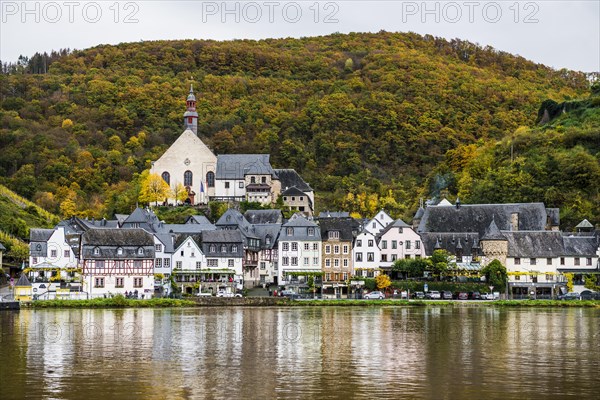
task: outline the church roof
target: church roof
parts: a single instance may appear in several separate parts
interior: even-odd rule
[[[274,178],[278,178],[271,166],[269,159],[270,155],[268,154],[233,154],[229,155],[217,155],[217,162],[216,179],[227,180],[243,180],[245,176],[249,174],[260,175],[270,175]]]

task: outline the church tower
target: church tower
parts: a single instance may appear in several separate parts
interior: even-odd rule
[[[184,129],[189,129],[193,131],[196,136],[197,134],[198,113],[196,111],[196,100],[193,89],[193,85],[190,85],[190,90],[186,102],[186,106],[187,108],[184,114]]]

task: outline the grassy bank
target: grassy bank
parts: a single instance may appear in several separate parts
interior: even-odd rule
[[[198,305],[192,300],[186,300],[159,298],[142,300],[127,299],[122,296],[116,296],[112,298],[99,298],[88,300],[39,300],[28,303],[23,303],[22,307],[39,308],[161,308],[170,307],[174,308],[185,307],[194,307]]]

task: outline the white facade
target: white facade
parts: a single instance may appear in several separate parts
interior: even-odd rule
[[[172,257],[173,262],[172,267],[174,271],[185,273],[187,271],[200,273],[207,267],[206,258],[198,244],[190,236],[185,239],[178,247],[175,251]]]
[[[152,274],[140,273],[133,275],[120,274],[116,274],[97,276],[90,274],[84,275],[83,284],[84,292],[87,292],[89,298],[109,297],[118,294],[132,293],[137,291],[139,299],[147,299],[152,298],[154,291],[154,278]]]
[[[381,256],[381,251],[377,243],[376,236],[372,233],[365,229],[356,237],[352,251],[353,253],[354,275],[358,277],[376,277],[379,273],[379,267]]]
[[[386,226],[394,222],[394,221],[384,210],[380,210],[365,226],[364,229],[371,233],[375,235],[382,231]]]
[[[295,214],[287,223],[283,225],[279,238],[278,247],[278,282],[281,286],[286,284],[286,275],[291,272],[293,273],[306,272],[321,272],[322,246],[319,227],[314,223],[307,220],[302,214]]]
[[[166,278],[170,276],[172,272],[173,266],[172,258],[173,254],[164,252],[167,244],[163,243],[158,237],[154,236],[155,251],[154,274],[163,274]]]
[[[388,229],[384,231],[379,240],[380,256],[380,260],[379,267],[390,268],[397,259],[421,258],[426,256],[424,247],[421,241],[421,237],[409,226],[400,220],[396,220]]]

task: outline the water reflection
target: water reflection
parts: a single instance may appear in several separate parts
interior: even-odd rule
[[[599,367],[600,311],[591,309],[520,310],[493,308],[340,308],[220,308],[184,310],[28,310],[0,313],[0,377],[2,398],[96,399],[145,398],[329,398],[352,397],[457,399],[462,398],[517,398],[575,396],[585,398],[595,396]]]

